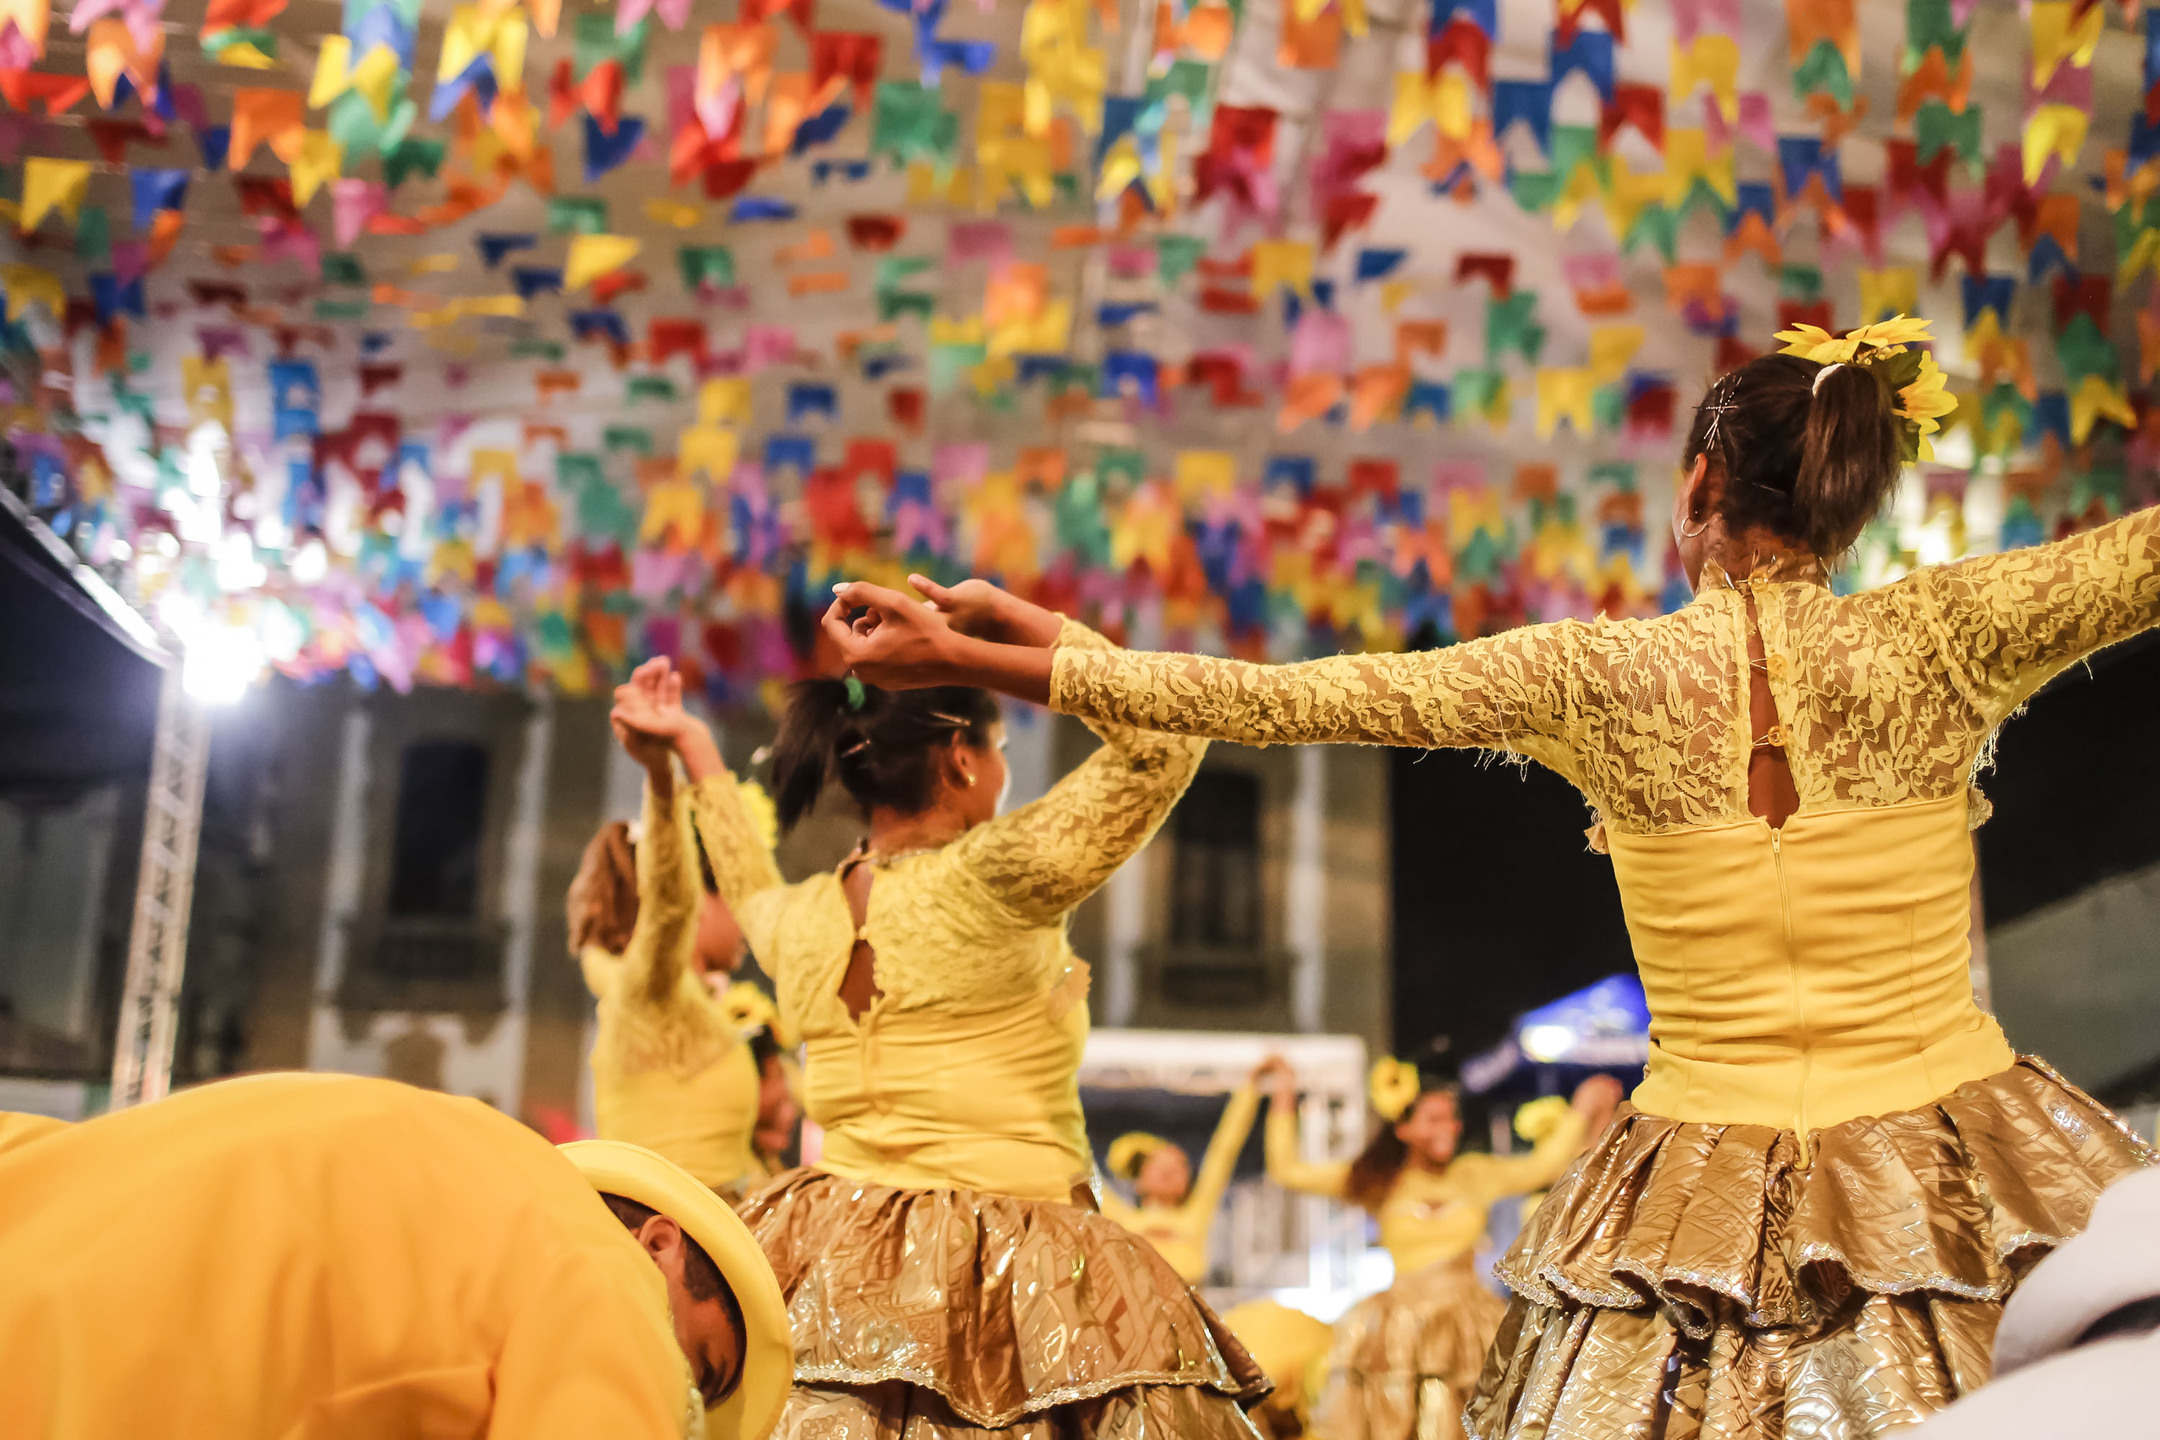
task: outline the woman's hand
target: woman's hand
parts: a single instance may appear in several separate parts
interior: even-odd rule
[[[1589,1137],[1595,1138],[1610,1121],[1624,1094],[1624,1087],[1619,1080],[1609,1074],[1596,1074],[1587,1078],[1579,1085],[1572,1098],[1572,1109],[1586,1122]]]
[[[1272,1104],[1291,1109],[1296,1107],[1298,1083],[1295,1070],[1285,1058],[1279,1055],[1268,1056],[1253,1072],[1250,1083],[1267,1095]]]
[[[725,771],[709,728],[682,706],[682,678],[666,657],[655,657],[636,668],[627,684],[616,688],[610,726],[631,754],[653,774],[668,769],[668,754],[680,755],[693,782]],[[645,758],[657,748],[657,763]]]
[[[945,616],[952,629],[962,635],[996,643],[1047,648],[1056,644],[1064,620],[1057,613],[1026,601],[982,579],[968,579],[948,589],[919,574],[910,574],[909,583],[928,598],[932,609]]]
[[[892,691],[971,682],[962,674],[953,623],[932,602],[915,600],[895,591],[861,581],[834,586],[835,599],[821,623],[849,670],[866,683]]]

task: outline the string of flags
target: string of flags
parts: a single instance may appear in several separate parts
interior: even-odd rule
[[[1016,11],[921,0],[738,0],[725,20],[673,0],[459,4],[437,19],[412,0],[346,0],[330,34],[273,0],[213,0],[192,37],[164,20],[161,0],[81,0],[57,33],[44,0],[0,0],[0,346],[15,472],[39,513],[188,645],[238,673],[597,690],[646,653],[674,654],[719,703],[755,703],[813,662],[811,616],[833,577],[985,574],[1135,638],[1264,656],[1444,643],[1543,618],[1657,613],[1686,599],[1658,514],[1686,409],[1704,379],[1761,353],[1774,329],[1932,312],[1959,406],[1898,509],[1864,537],[1848,581],[2084,527],[2152,497],[2160,273],[2160,26],[2137,4],[2028,0],[2017,47],[1982,46],[1973,0],[1906,0],[1900,46],[1865,47],[1855,0],[1672,0],[1668,27],[1646,27],[1631,0],[1423,0],[1403,32],[1353,0],[1291,0],[1265,22],[1222,0],[1030,0]],[[2094,78],[2106,47],[2142,56],[2141,92],[2114,94]],[[1503,26],[1543,37],[1541,78],[1498,55]]]

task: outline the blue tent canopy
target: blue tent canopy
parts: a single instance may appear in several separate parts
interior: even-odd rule
[[[1647,1061],[1649,1012],[1640,980],[1632,974],[1618,974],[1518,1016],[1508,1040],[1462,1064],[1462,1083],[1472,1093],[1490,1092],[1538,1066],[1569,1066],[1593,1069],[1622,1069],[1642,1066]]]

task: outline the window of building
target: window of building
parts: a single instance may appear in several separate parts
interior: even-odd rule
[[[482,744],[459,740],[436,740],[412,744],[403,751],[394,826],[392,862],[387,909],[392,918],[477,919],[488,778],[488,752]]]
[[[1172,816],[1174,847],[1172,943],[1203,946],[1257,946],[1261,935],[1260,835],[1260,784],[1258,776],[1240,772],[1205,770],[1196,778]]]

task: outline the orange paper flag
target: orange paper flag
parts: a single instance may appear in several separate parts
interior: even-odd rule
[[[243,170],[259,145],[266,143],[288,165],[299,155],[304,136],[304,95],[297,91],[237,87],[233,92],[233,110],[226,168],[235,173]]]

